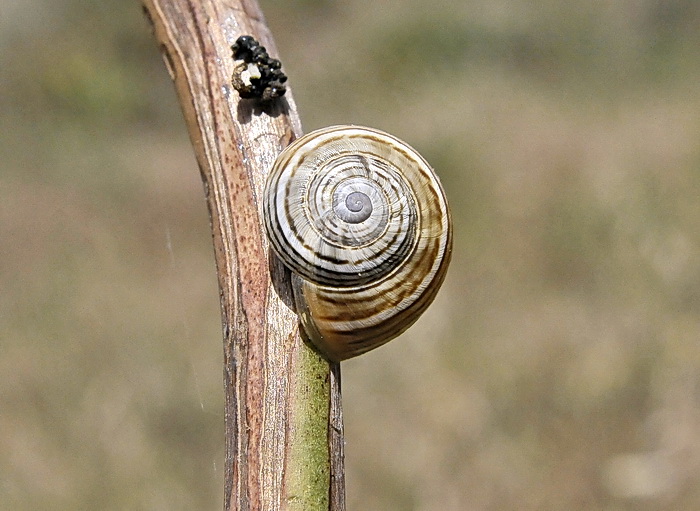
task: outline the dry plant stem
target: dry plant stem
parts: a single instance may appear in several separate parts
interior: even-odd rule
[[[279,152],[302,132],[291,93],[265,109],[249,100],[240,100],[229,83],[233,65],[230,47],[239,35],[250,34],[267,47],[272,56],[278,55],[258,5],[253,0],[143,0],[145,11],[151,21],[165,61],[175,83],[202,176],[210,213],[219,282],[224,334],[226,455],[224,509],[245,511],[304,510],[344,511],[343,433],[338,366],[330,364],[300,340],[297,317],[287,304],[291,302],[288,276],[277,262],[270,259],[261,219],[261,198],[265,176]]]

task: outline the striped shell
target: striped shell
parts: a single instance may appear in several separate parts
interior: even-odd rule
[[[452,231],[450,213],[442,187],[432,168],[414,149],[392,136],[377,130],[354,126],[335,126],[312,132],[293,142],[278,157],[268,178],[263,206],[267,232],[273,251],[291,271],[296,306],[307,338],[332,361],[339,361],[361,354],[385,343],[406,330],[431,303],[444,279],[451,253]]]

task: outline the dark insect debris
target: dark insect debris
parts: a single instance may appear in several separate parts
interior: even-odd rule
[[[268,55],[265,47],[260,45],[252,36],[245,35],[239,37],[231,48],[235,65],[232,80],[232,84],[242,98],[257,98],[264,102],[268,102],[284,95],[287,90],[284,84],[288,77],[281,71],[281,63],[278,59],[272,58]]]

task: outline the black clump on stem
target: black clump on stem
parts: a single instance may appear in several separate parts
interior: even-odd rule
[[[284,95],[287,90],[284,84],[288,77],[281,71],[281,63],[278,59],[272,58],[268,55],[265,47],[260,45],[252,36],[244,35],[239,37],[231,48],[235,65],[232,80],[233,86],[238,92],[241,98],[257,98],[264,102],[268,102]]]

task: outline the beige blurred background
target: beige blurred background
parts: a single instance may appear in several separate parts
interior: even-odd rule
[[[349,510],[473,510],[691,510],[700,508],[700,2],[693,0],[628,0],[585,2],[570,0],[263,1],[262,5],[273,32],[307,131],[336,123],[366,124],[394,133],[421,151],[440,174],[455,214],[455,247],[452,268],[435,305],[408,333],[382,349],[343,365]],[[215,270],[204,195],[174,92],[137,1],[0,0],[0,510],[187,510],[221,508],[223,471],[222,348]]]

